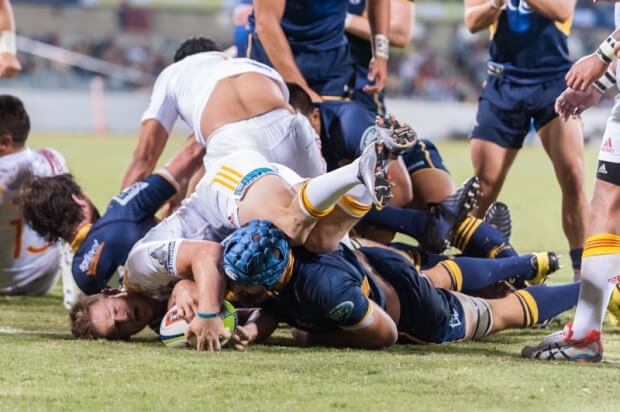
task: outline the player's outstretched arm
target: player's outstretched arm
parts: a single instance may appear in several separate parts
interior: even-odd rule
[[[603,76],[609,65],[617,59],[617,55],[620,50],[620,29],[616,29],[606,40],[604,40],[595,52],[578,60],[571,68],[565,77],[568,87],[582,92],[587,90],[595,81]]]
[[[314,102],[321,102],[320,96],[310,88],[298,67],[295,61],[291,48],[281,27],[280,23],[284,13],[286,0],[254,0],[253,5],[256,24],[256,30],[263,47],[275,69],[280,73],[286,82],[299,84],[309,94]]]
[[[410,43],[412,32],[412,27],[415,16],[415,9],[414,4],[400,0],[390,0],[390,16],[389,33],[388,37],[391,45],[400,48],[406,47]],[[367,17],[351,14],[347,14],[347,18],[345,24],[345,28],[347,32],[370,42],[371,36],[370,26]]]
[[[476,33],[489,28],[497,19],[505,7],[506,0],[464,0],[465,13],[464,18],[467,29],[472,33]]]
[[[186,277],[193,277],[198,289],[198,304],[197,309],[186,333],[187,337],[195,335],[197,339],[197,350],[221,351],[220,337],[230,338],[229,333],[224,327],[219,312],[224,300],[225,278],[220,271],[221,247],[220,243],[205,241],[194,241],[184,240],[179,247],[176,263],[178,275]]]
[[[540,14],[549,19],[563,23],[567,22],[571,19],[577,0],[527,0],[530,7]]]
[[[371,301],[368,302],[371,307],[369,316],[359,325],[353,328],[349,328],[327,333],[318,333],[305,331],[298,329],[293,329],[292,332],[295,342],[300,346],[317,346],[340,347],[347,347],[365,349],[379,349],[388,347],[394,345],[398,338],[398,331],[395,323],[387,313]]]
[[[17,57],[15,30],[15,25],[12,8],[9,0],[0,0],[0,78],[7,78],[16,75],[21,69],[21,65],[18,60]]]
[[[121,188],[126,188],[137,181],[145,178],[148,174],[152,173],[162,153],[167,141],[169,134],[159,121],[152,119],[145,121],[141,124],[138,143],[134,151],[132,159],[121,184]]]

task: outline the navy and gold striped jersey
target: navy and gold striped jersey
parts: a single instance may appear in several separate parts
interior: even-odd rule
[[[500,15],[498,21],[490,28],[492,38],[490,46],[491,62],[503,65],[503,75],[508,79],[515,82],[525,84],[536,83],[563,77],[572,64],[569,55],[567,40],[572,23],[572,16],[567,23],[562,23],[551,20],[534,11],[525,0],[507,0],[507,7]]]
[[[333,252],[321,254],[312,254],[301,248],[296,248],[293,253],[294,259],[293,269],[283,290],[262,305],[290,325],[308,331],[322,332],[353,328],[364,323],[371,310],[369,299],[383,308],[385,304],[383,295],[366,271],[362,268],[353,252],[345,248]]]
[[[119,266],[123,266],[133,245],[145,235],[157,222],[154,215],[165,202],[176,193],[175,187],[162,176],[157,174],[152,174],[142,181],[136,183],[114,196],[102,217],[91,226],[85,226],[77,234],[71,245],[75,252],[72,265],[72,272],[77,285],[85,294],[96,294],[106,287],[108,282]]]

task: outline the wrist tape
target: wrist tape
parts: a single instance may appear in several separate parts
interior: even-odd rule
[[[380,57],[385,59],[389,59],[389,40],[387,36],[382,34],[378,34],[373,36],[372,47],[373,45],[373,57]]]
[[[605,41],[603,41],[596,51],[596,55],[602,62],[606,64],[610,64],[616,57],[614,50],[616,44],[616,40],[610,35]]]
[[[603,94],[610,88],[616,86],[617,82],[616,77],[614,71],[610,68],[598,79],[592,84],[597,90]]]
[[[0,53],[6,53],[16,55],[17,51],[16,44],[16,37],[14,32],[8,31],[0,31]]]

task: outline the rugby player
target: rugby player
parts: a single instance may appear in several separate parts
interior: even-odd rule
[[[501,299],[487,300],[464,295],[458,291],[483,283],[489,284],[512,271],[478,269],[495,276],[477,276],[474,270],[466,274],[456,262],[446,261],[424,275],[417,272],[408,260],[397,252],[386,248],[363,248],[354,252],[346,248],[318,255],[310,253],[301,248],[291,249],[285,234],[267,221],[253,221],[238,230],[224,242],[223,267],[228,278],[230,289],[243,304],[251,305],[260,303],[264,316],[270,316],[272,329],[247,332],[249,343],[258,336],[268,336],[280,320],[298,329],[293,334],[300,345],[344,346],[372,349],[390,346],[398,340],[404,343],[439,343],[480,338],[507,328],[528,327],[557,315],[575,305],[579,289],[578,283],[556,286],[532,286]],[[549,254],[537,254],[534,260],[531,256],[483,261],[483,265],[500,265],[509,261],[522,264],[519,276],[532,279],[538,271],[536,262],[541,258],[549,259]]]
[[[243,223],[260,218],[271,218],[294,242],[316,251],[333,250],[356,222],[371,206],[374,197],[371,193],[385,189],[389,191],[389,185],[377,186],[374,178],[379,162],[375,149],[378,145],[372,142],[355,162],[318,177],[306,180],[285,166],[269,162],[258,153],[251,151],[240,151],[225,157],[210,168],[198,185],[195,192],[183,206],[153,229],[133,248],[128,257],[125,284],[128,291],[159,295],[169,293],[176,280],[190,277],[196,281],[200,294],[198,311],[205,315],[194,317],[187,333],[198,336],[197,349],[219,350],[219,336],[225,332],[219,320],[209,315],[218,311],[222,303],[224,283],[218,269],[221,252],[220,242]]]
[[[507,174],[533,123],[554,168],[562,193],[562,225],[569,244],[572,263],[576,279],[579,273],[587,213],[587,203],[583,179],[583,140],[580,120],[575,118],[559,119],[554,110],[554,101],[566,87],[565,75],[571,66],[567,43],[576,0],[465,0],[465,24],[472,34],[488,28],[491,33],[490,60],[487,64],[488,78],[480,97],[475,126],[471,133],[471,155],[475,173],[481,180],[482,197],[476,215],[481,218],[489,206],[499,195]]]
[[[0,295],[28,295],[39,296],[47,294],[56,282],[60,264],[60,252],[59,245],[49,242],[37,234],[29,224],[25,223],[22,211],[18,205],[20,188],[35,176],[51,176],[68,172],[63,155],[52,149],[32,150],[25,145],[30,131],[30,120],[25,108],[18,98],[8,95],[0,95]]]
[[[228,154],[245,149],[251,149],[272,161],[286,165],[304,176],[311,177],[320,175],[325,169],[318,142],[318,138],[304,117],[296,115],[288,103],[288,92],[280,75],[268,66],[251,60],[230,58],[223,54],[215,43],[205,38],[193,38],[184,42],[175,53],[175,62],[162,71],[155,83],[149,106],[143,115],[138,143],[122,184],[126,187],[149,174],[153,169],[163,150],[176,119],[180,116],[192,130],[197,140],[208,149],[204,160],[206,168]]]
[[[298,84],[310,95],[313,102],[347,100],[355,82],[355,72],[345,33],[345,23],[348,0],[333,0],[318,2],[306,0],[253,0],[254,13],[250,18],[250,26],[253,32],[248,49],[248,56],[264,63],[272,65],[287,82]],[[373,51],[364,92],[370,93],[381,92],[387,78],[387,63],[389,55],[389,41],[388,37],[390,16],[389,0],[371,0],[368,5],[368,18],[372,35]]]
[[[12,7],[9,0],[0,0],[0,78],[7,78],[16,75],[22,68],[17,58],[17,52],[15,30],[15,24]]]
[[[369,64],[373,56],[372,48],[370,40],[372,36],[368,19],[366,15],[367,0],[349,0],[345,22],[345,28],[355,69],[355,86],[353,96],[353,100],[361,104],[372,113],[382,116],[386,115],[384,96],[384,91],[370,94],[364,91],[367,81]],[[404,48],[409,44],[411,38],[413,22],[415,17],[414,10],[414,0],[389,0],[390,19],[388,39],[391,47]]]
[[[549,335],[538,345],[524,347],[522,356],[535,359],[576,361],[581,362],[600,362],[603,358],[602,323],[609,300],[619,280],[620,256],[620,95],[617,96],[602,139],[598,161],[597,177],[591,202],[587,234],[583,255],[582,276],[582,285],[573,322],[568,323],[562,331]],[[595,52],[579,60],[566,75],[568,88],[558,99],[556,105],[559,115],[566,117],[580,113],[599,102],[603,93],[616,85],[616,56],[620,39],[620,5],[616,4],[615,9],[616,30],[607,38]]]
[[[391,233],[376,237],[377,230],[363,229],[362,236],[389,243],[395,231],[404,233],[414,238],[430,252],[441,253],[450,242],[470,256],[494,257],[516,256],[506,237],[487,223],[467,215],[474,205],[467,196],[450,196],[456,189],[437,149],[431,142],[426,143],[418,140],[411,149],[403,152],[398,161],[403,163],[405,183],[400,175],[394,179],[393,168],[389,168],[389,176],[395,183],[394,192],[400,192],[403,197],[412,195],[401,193],[410,181],[416,191],[412,202],[402,201],[404,208],[394,207],[391,202],[380,211],[370,209],[361,222]],[[316,107],[302,88],[294,84],[288,84],[291,105],[308,118],[316,132],[320,133],[328,169],[349,161],[359,155],[360,150],[377,137],[373,115],[356,103],[348,103],[351,107],[337,115],[337,121],[328,120],[329,128],[324,127],[324,106]],[[494,212],[498,223],[505,231],[509,231],[510,219],[508,212],[500,207],[495,207],[489,212]],[[469,180],[472,190],[476,191],[476,180]],[[428,209],[428,204],[433,205],[431,214]],[[327,116],[337,112],[332,110]]]
[[[177,193],[179,188],[184,186],[196,167],[201,164],[204,148],[192,139],[188,139],[173,158],[162,168],[142,181],[137,182],[113,197],[102,216],[71,175],[65,174],[49,177],[36,177],[22,186],[20,202],[26,222],[42,237],[51,241],[62,239],[69,243],[74,254],[71,266],[73,278],[81,293],[89,295],[98,293],[105,288],[117,286],[112,283],[118,268],[123,266],[133,245],[157,224],[156,213],[168,199]],[[75,295],[69,305],[70,307],[79,299],[80,295]]]
[[[144,294],[133,292],[123,292],[108,289],[81,301],[73,309],[71,315],[72,333],[78,338],[89,338],[125,339],[141,330],[147,325],[156,326],[163,313],[160,301]],[[458,258],[440,263],[424,272],[434,286],[462,290],[475,288],[511,276],[523,277],[533,284],[541,283],[547,275],[558,269],[557,258],[554,253],[539,253],[506,259],[496,260],[469,258]],[[195,317],[198,310],[199,293],[194,280],[182,279],[175,284],[168,307],[176,303],[180,315],[189,321]],[[241,327],[233,338],[236,349],[241,349],[249,343],[243,337],[252,333]],[[273,264],[282,265],[285,259],[275,258],[282,255],[275,254]],[[246,295],[242,292],[239,297],[246,299]],[[248,224],[256,226],[257,220]],[[271,231],[265,223],[266,232]],[[394,253],[399,253],[393,248]]]

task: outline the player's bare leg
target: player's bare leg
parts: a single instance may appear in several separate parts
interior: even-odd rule
[[[482,218],[488,208],[497,198],[501,190],[509,170],[518,152],[518,149],[508,149],[491,142],[473,137],[470,143],[472,161],[474,169],[474,173],[480,180],[480,190],[482,194],[478,200],[478,208],[474,211],[473,215],[478,218]]]
[[[570,247],[575,279],[579,278],[581,254],[583,246],[588,207],[584,183],[583,148],[583,138],[580,120],[575,118],[570,118],[565,122],[558,117],[542,128],[539,132],[543,145],[552,162],[562,193],[562,226]]]
[[[413,192],[413,201],[409,206],[420,209],[427,207],[428,204],[438,204],[451,194],[455,192],[456,187],[452,178],[447,172],[441,169],[432,169],[428,168],[419,170],[410,175]]]

